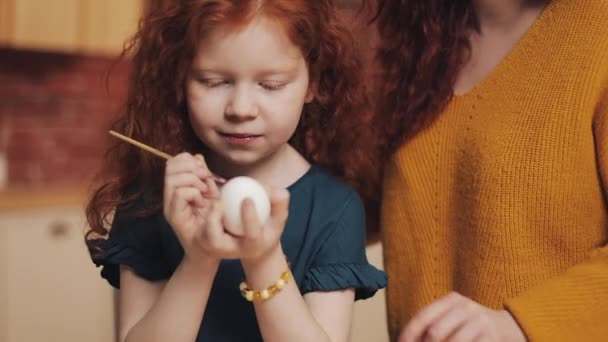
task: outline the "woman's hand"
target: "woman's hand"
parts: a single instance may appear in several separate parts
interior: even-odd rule
[[[457,293],[452,293],[427,306],[422,310],[406,325],[399,339],[400,342],[435,341],[465,342],[472,341],[515,341],[526,341],[526,337],[512,316],[506,310],[493,310]]]
[[[188,153],[182,153],[168,160],[165,171],[163,209],[164,216],[173,229],[184,250],[185,257],[197,262],[212,257],[204,250],[202,241],[209,222],[209,215],[214,212],[214,203],[219,196],[219,192],[210,172],[205,163],[204,158],[200,155],[194,156]]]

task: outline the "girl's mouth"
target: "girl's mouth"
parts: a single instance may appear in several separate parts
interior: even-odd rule
[[[244,133],[225,133],[221,132],[220,135],[223,138],[230,144],[235,145],[247,145],[251,144],[263,135]]]

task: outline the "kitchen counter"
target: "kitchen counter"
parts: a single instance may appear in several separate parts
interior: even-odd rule
[[[68,187],[28,188],[22,188],[16,187],[0,190],[0,212],[6,211],[25,210],[35,208],[39,208],[59,206],[80,206],[84,209],[87,200],[89,196],[87,189],[83,187],[69,186]]]

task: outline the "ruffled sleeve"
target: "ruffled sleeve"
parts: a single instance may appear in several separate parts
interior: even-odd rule
[[[326,228],[333,230],[314,256],[312,264],[307,270],[300,286],[301,293],[334,291],[351,288],[355,290],[355,300],[366,299],[374,295],[376,291],[386,286],[387,282],[386,274],[369,263],[365,253],[365,217],[363,205],[359,197],[354,192],[344,204],[341,215]]]
[[[138,275],[146,280],[153,281],[168,279],[172,273],[163,255],[163,246],[160,229],[162,225],[161,214],[145,216],[146,217],[137,216],[137,212],[142,205],[132,205],[128,207],[118,208],[115,214],[113,222],[107,239],[99,239],[88,242],[97,252],[92,258],[96,265],[102,267],[101,276],[116,288],[120,288],[120,276],[119,269],[120,265],[127,265]]]

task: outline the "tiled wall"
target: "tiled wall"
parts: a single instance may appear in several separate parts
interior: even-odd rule
[[[10,186],[27,187],[70,184],[87,184],[97,171],[107,140],[107,127],[121,108],[126,90],[126,79],[128,72],[128,63],[105,58],[45,53],[41,52],[0,49],[0,160],[0,185]]]

